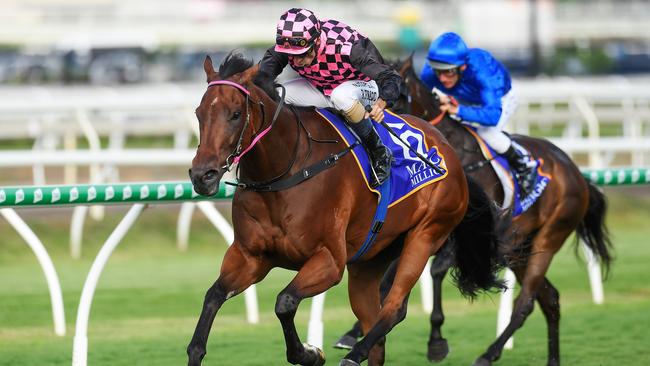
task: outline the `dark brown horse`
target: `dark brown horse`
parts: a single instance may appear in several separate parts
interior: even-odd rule
[[[454,254],[461,258],[483,256],[489,260],[468,260],[467,266],[459,271],[459,283],[466,294],[474,295],[479,290],[492,288],[500,282],[496,277],[497,238],[494,231],[495,216],[489,199],[475,183],[468,181],[453,150],[439,132],[422,120],[411,117],[405,119],[425,132],[427,146],[437,146],[446,161],[447,178],[423,188],[389,209],[385,223],[374,245],[358,262],[348,263],[362,244],[369,229],[377,202],[350,154],[335,161],[335,166],[295,186],[277,191],[262,191],[261,187],[288,179],[306,167],[347,149],[339,136],[313,108],[291,108],[282,105],[272,85],[257,86],[252,81],[258,69],[239,55],[230,54],[221,65],[218,72],[214,71],[211,59],[207,56],[204,66],[209,85],[196,112],[200,128],[200,140],[190,173],[194,189],[202,195],[214,195],[225,171],[239,158],[239,186],[232,201],[232,214],[235,238],[224,257],[219,277],[206,294],[201,314],[187,351],[190,365],[199,365],[205,355],[208,335],[217,312],[225,301],[263,279],[272,268],[281,267],[298,271],[297,275],[277,296],[275,311],[283,328],[288,363],[304,365],[323,365],[325,360],[321,350],[301,342],[295,329],[294,317],[301,300],[325,291],[340,282],[347,262],[350,302],[367,335],[341,361],[340,365],[357,365],[365,359],[372,365],[383,365],[385,336],[405,315],[405,299],[418,279],[429,256],[437,251],[451,234],[461,249]],[[381,307],[379,300],[379,284],[388,264],[400,254],[394,284]]]
[[[516,135],[512,138],[530,151],[534,157],[543,159],[542,172],[553,177],[537,202],[525,212],[513,219],[510,239],[501,249],[503,255],[509,259],[509,266],[514,272],[521,289],[516,299],[509,325],[476,361],[474,365],[490,365],[499,358],[506,342],[522,325],[534,307],[534,300],[538,302],[547,322],[548,332],[548,365],[560,365],[559,338],[560,308],[558,291],[545,276],[554,256],[572,232],[576,231],[577,235],[600,260],[607,272],[612,258],[609,250],[611,246],[605,224],[606,203],[604,195],[593,185],[584,179],[578,168],[566,154],[547,140]],[[485,160],[475,139],[464,126],[440,112],[438,99],[420,80],[413,70],[412,57],[396,66],[410,92],[410,113],[433,122],[456,150],[467,173],[479,183],[494,201],[503,202],[504,196],[500,181]],[[447,270],[457,259],[449,258],[454,252],[445,250],[434,261],[431,270],[434,281],[434,309],[431,315],[431,331],[428,356],[434,362],[444,358],[448,351],[447,341],[442,337],[440,329],[444,319],[440,298],[440,287]]]

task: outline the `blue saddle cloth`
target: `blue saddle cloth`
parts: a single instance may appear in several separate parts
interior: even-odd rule
[[[537,173],[534,189],[526,196],[522,196],[518,181],[515,178],[515,173],[505,158],[492,149],[476,132],[473,127],[465,125],[477,141],[483,153],[486,158],[495,161],[509,173],[509,182],[514,191],[513,204],[513,218],[523,213],[533,205],[542,194],[551,179],[551,176],[542,172],[543,159],[535,159],[535,169]],[[516,149],[519,145],[514,143]]]
[[[412,126],[405,120],[399,116],[389,111],[384,111],[385,121],[403,140],[407,142],[422,155],[427,157],[435,165],[439,167],[443,174],[438,173],[422,161],[397,139],[388,132],[383,126],[373,121],[374,126],[382,141],[393,153],[393,160],[390,177],[390,185],[389,208],[424,187],[445,178],[447,174],[443,156],[439,154],[436,146],[428,146],[422,131]],[[336,130],[343,138],[348,147],[358,140],[340,116],[326,109],[317,109],[317,112],[323,116]],[[370,165],[368,155],[360,143],[352,151],[369,190],[381,195],[380,190],[371,188],[369,182],[372,182]]]

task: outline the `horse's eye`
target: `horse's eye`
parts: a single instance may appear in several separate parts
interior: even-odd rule
[[[230,119],[232,121],[238,120],[241,116],[241,112],[237,111],[233,113]]]

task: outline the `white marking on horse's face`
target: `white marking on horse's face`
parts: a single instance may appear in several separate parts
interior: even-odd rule
[[[218,97],[213,98],[215,99],[209,104],[212,106],[216,105],[216,104],[218,101]]]

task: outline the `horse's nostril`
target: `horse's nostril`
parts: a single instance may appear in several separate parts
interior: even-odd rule
[[[216,179],[218,174],[216,170],[212,169],[210,170],[209,170],[203,175],[202,179],[204,182],[208,182]]]

